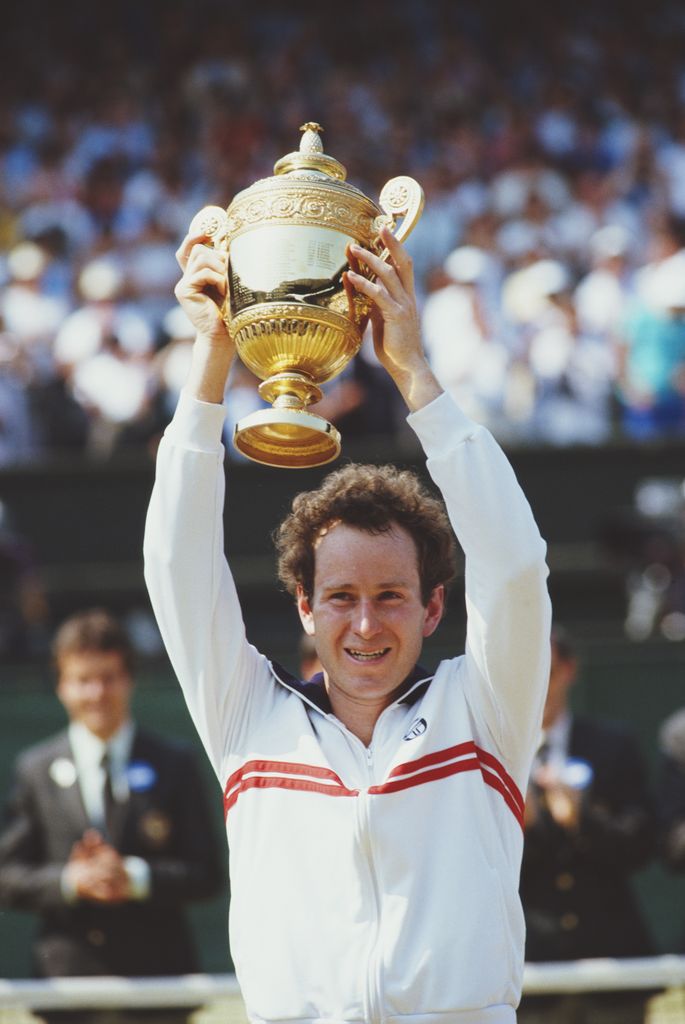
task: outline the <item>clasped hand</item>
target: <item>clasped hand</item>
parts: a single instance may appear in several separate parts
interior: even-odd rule
[[[121,855],[103,837],[97,830],[91,829],[84,833],[83,837],[73,845],[67,865],[68,877],[76,893],[80,899],[109,904],[122,902],[130,898],[130,881]]]

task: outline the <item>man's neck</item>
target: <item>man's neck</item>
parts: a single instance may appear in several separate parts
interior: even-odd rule
[[[347,706],[343,709],[336,708],[336,701],[332,699],[331,703],[334,713],[347,729],[360,739],[366,747],[370,746],[376,722],[384,709],[384,706],[372,711],[363,706],[355,705]]]

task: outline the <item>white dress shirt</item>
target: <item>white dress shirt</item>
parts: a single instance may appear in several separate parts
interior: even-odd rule
[[[118,803],[128,799],[129,789],[127,769],[131,751],[135,729],[133,722],[128,719],[107,742],[96,736],[81,723],[71,722],[68,731],[77,779],[86,812],[92,826],[102,832],[105,826],[104,799],[105,768],[103,764],[104,755],[108,755],[110,776],[113,796]],[[150,866],[143,858],[136,856],[127,856],[123,858],[130,885],[130,898],[139,900],[146,899],[150,893]],[[62,872],[61,887],[65,901],[75,902],[78,897],[68,863]]]
[[[117,802],[123,802],[128,799],[129,793],[127,769],[134,733],[134,724],[129,720],[106,742],[97,737],[81,723],[72,722],[69,727],[69,739],[73,755],[78,781],[87,815],[94,827],[102,830],[105,822],[103,792],[105,780],[105,769],[102,762],[106,752],[109,758],[111,784],[114,797]]]

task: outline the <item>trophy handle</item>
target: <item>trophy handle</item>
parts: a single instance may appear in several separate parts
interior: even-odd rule
[[[408,176],[398,176],[388,181],[382,189],[379,200],[379,205],[386,216],[376,218],[376,226],[379,231],[382,226],[388,223],[388,216],[392,222],[391,226],[394,228],[398,217],[402,217],[401,223],[394,233],[397,240],[401,242],[410,234],[421,216],[425,201],[423,190],[416,180]],[[387,258],[387,250],[382,254],[382,258]]]
[[[229,223],[226,211],[218,206],[208,206],[203,208],[193,217],[188,230],[189,234],[204,234],[210,237],[210,241],[204,244],[216,250],[228,252],[228,227]],[[223,313],[227,301],[214,286],[208,287],[204,291],[211,298]]]
[[[189,226],[189,234],[204,234],[210,236],[212,248],[228,251],[228,217],[225,210],[217,206],[205,206],[193,218]]]

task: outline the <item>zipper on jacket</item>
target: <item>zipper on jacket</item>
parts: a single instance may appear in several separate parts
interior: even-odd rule
[[[365,750],[367,765],[367,784],[359,793],[359,815],[361,830],[361,848],[368,868],[371,891],[371,905],[374,916],[372,925],[373,933],[369,946],[369,954],[366,978],[367,1024],[379,1024],[382,1016],[381,1011],[383,1004],[381,993],[379,957],[380,953],[381,919],[381,896],[374,850],[373,833],[371,825],[371,802],[373,798],[369,794],[369,788],[375,783],[374,772],[374,749],[373,740]]]
[[[374,784],[373,769],[373,748],[371,744],[365,749],[367,772],[367,787],[361,790],[358,798],[359,802],[362,846],[362,850],[365,855],[372,897],[372,905],[374,917],[373,928],[374,933],[368,949],[368,964],[366,976],[366,1024],[376,1024],[380,1023],[382,1002],[381,995],[379,958],[381,919],[381,908],[380,889],[374,855],[370,815],[371,798],[367,789]]]

